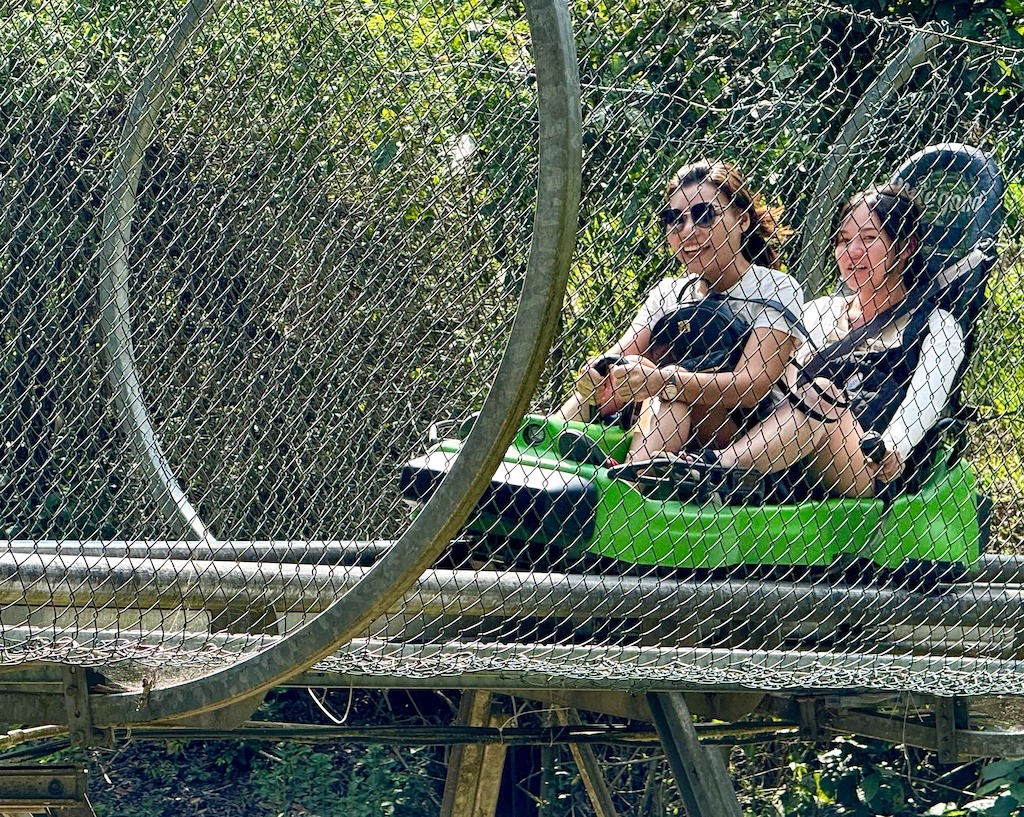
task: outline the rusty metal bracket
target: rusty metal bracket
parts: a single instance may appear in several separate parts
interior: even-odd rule
[[[0,768],[0,812],[10,812],[15,811],[19,813],[45,811],[49,813],[69,817],[73,815],[95,815],[87,798],[86,772],[83,768],[71,765],[38,766],[6,765]]]
[[[86,667],[68,665],[62,668],[62,674],[65,700],[70,738],[73,745],[83,747],[112,747],[114,743],[112,728],[101,729],[94,727],[89,694],[89,671]]]

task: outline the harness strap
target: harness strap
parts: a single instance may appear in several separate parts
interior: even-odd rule
[[[900,314],[894,314],[900,306],[906,304],[908,298],[843,338],[817,353],[811,362],[816,364],[816,370],[808,372],[809,365],[801,369],[798,375],[799,385],[810,386],[822,400],[840,408],[848,408],[853,401],[848,398],[838,399],[826,389],[818,385],[815,379],[825,364],[835,357],[849,355],[864,341],[878,336],[884,328],[904,314],[911,313],[911,317],[903,331],[900,346],[906,350],[918,350],[919,342],[925,335],[929,319],[935,308],[934,298],[928,298],[901,310]],[[786,397],[792,405],[813,419],[826,423],[837,422],[838,418],[828,418],[812,407],[791,389],[786,388]],[[856,345],[843,343],[855,333],[859,334]]]
[[[827,424],[839,422],[840,417],[829,417],[813,408],[796,393],[793,390],[786,388],[786,398],[793,406],[812,419]],[[844,408],[850,405],[849,401],[841,403],[833,398],[822,390],[818,389],[817,385],[812,382],[812,386],[818,391],[820,397],[830,399],[834,404]]]
[[[908,294],[902,301],[875,316],[871,321],[856,328],[840,339],[817,351],[807,363],[799,369],[799,378],[802,383],[811,383],[831,360],[847,356],[868,340],[879,336],[886,327],[913,309],[923,305],[925,301],[919,303]]]

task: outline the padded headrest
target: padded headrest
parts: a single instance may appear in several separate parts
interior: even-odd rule
[[[891,181],[908,185],[916,192],[924,208],[923,251],[927,273],[923,282],[933,302],[950,313],[957,319],[971,344],[978,316],[985,301],[987,280],[996,258],[995,250],[997,234],[1002,224],[1004,185],[1000,171],[992,158],[978,148],[956,143],[945,143],[928,147],[908,159],[894,174]]]
[[[1002,224],[1002,205],[1004,185],[999,169],[992,158],[978,148],[956,143],[944,143],[928,147],[912,156],[892,175],[891,182],[904,184],[914,189],[921,201],[925,211],[924,254],[927,269],[934,275],[964,259],[975,249],[994,240]]]

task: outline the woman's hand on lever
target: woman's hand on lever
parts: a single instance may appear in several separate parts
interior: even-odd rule
[[[602,376],[591,362],[584,366],[577,376],[575,383],[575,391],[579,395],[583,402],[592,405],[597,404],[597,397],[595,397],[598,393],[607,379],[607,376]]]
[[[629,356],[622,363],[611,368],[611,378],[617,399],[629,401],[643,401],[659,395],[665,387],[670,372],[656,366],[647,359],[639,356]]]
[[[576,380],[575,390],[585,404],[596,406],[602,416],[608,416],[622,409],[630,400],[620,400],[617,396],[613,371],[617,363],[625,361],[623,357],[615,355],[605,355],[590,361],[581,371]]]
[[[885,483],[891,482],[902,474],[904,467],[904,461],[902,455],[896,449],[886,452],[885,456],[878,466],[878,472],[875,477]]]
[[[860,447],[870,468],[874,469],[873,477],[881,482],[886,483],[893,481],[901,474],[904,468],[904,460],[899,451],[887,448],[880,434],[876,432],[866,432],[861,439]]]

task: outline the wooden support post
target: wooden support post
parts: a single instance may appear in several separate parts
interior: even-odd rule
[[[605,781],[596,757],[590,745],[575,742],[568,744],[597,817],[617,817],[610,791]],[[557,714],[559,722],[566,726],[578,726],[582,724],[576,709],[558,709]]]
[[[649,693],[648,702],[671,769],[679,787],[689,817],[742,817],[740,808],[725,761],[719,753],[708,749],[700,744],[682,693]]]
[[[506,746],[496,745],[461,745],[453,747],[450,753],[441,808],[439,817],[494,817],[497,808],[505,760]],[[492,693],[482,690],[465,690],[462,694],[457,724],[468,726],[501,726],[500,719],[492,714]]]
[[[553,817],[556,795],[555,765],[556,751],[553,745],[540,745],[540,771],[541,775],[538,808],[538,817]],[[550,725],[549,721],[544,725]]]
[[[968,712],[965,701],[961,698],[936,696],[934,703],[937,751],[939,763],[952,764],[959,761],[958,731],[965,731],[969,730]]]

